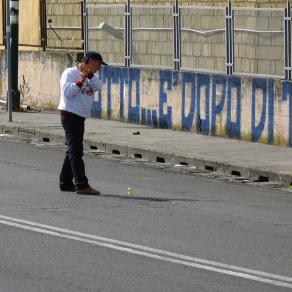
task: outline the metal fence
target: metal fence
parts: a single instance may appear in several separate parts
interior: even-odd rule
[[[227,7],[216,7],[182,6],[175,0],[173,5],[143,5],[131,4],[130,0],[125,4],[97,4],[92,0],[40,0],[40,8],[38,20],[27,14],[22,13],[22,4],[27,12],[33,0],[20,0],[20,45],[37,46],[47,49],[57,49],[96,50],[103,54],[109,64],[130,67],[168,68],[178,70],[223,73],[230,75],[269,76],[292,79],[292,56],[291,51],[292,41],[291,10],[289,0],[286,8],[233,8],[230,0]],[[5,42],[5,0],[0,0],[0,10],[2,10],[3,20],[0,24],[0,44]]]
[[[84,2],[79,0],[19,0],[19,46],[34,47],[42,47],[43,50],[50,49],[73,49],[84,50],[83,21]],[[0,0],[0,14],[1,18],[0,25],[0,45],[5,45],[6,35],[6,0]]]
[[[97,5],[93,4],[86,7],[87,11],[86,16],[84,21],[85,25],[85,29],[88,24],[88,33],[85,50],[92,50],[99,51],[103,56],[106,60],[110,60],[111,64],[119,65],[123,65],[125,61],[124,22],[125,7],[122,5],[109,6],[107,5]],[[119,27],[119,30],[114,28]],[[106,21],[104,20],[106,15]]]
[[[225,8],[193,7],[189,8],[185,7],[180,7],[181,26],[179,29],[181,32],[181,56],[180,61],[181,65],[181,69],[190,70],[194,69],[197,70],[203,70],[221,72],[225,72],[226,54],[226,45],[225,22]]]
[[[102,52],[110,64],[122,64],[128,67],[154,67],[181,70],[223,73],[231,75],[270,76],[291,79],[291,11],[289,2],[286,8],[232,8],[230,0],[226,8],[216,7],[180,6],[176,0],[175,5],[132,5],[129,0],[126,5],[116,4],[109,5],[99,4],[88,4],[85,17],[89,21],[85,22],[84,32],[88,37],[88,44],[87,49],[93,49]]]
[[[172,17],[172,7],[168,6],[150,6],[132,5],[130,9],[130,22],[132,22],[131,32],[130,33],[131,37],[130,52],[131,52],[130,59],[130,65],[135,66],[143,66],[167,68],[171,68],[173,65],[173,31],[171,28],[173,20]]]
[[[284,15],[285,11],[282,9],[257,9],[234,9],[234,72],[240,74],[264,74],[269,75],[284,76],[284,46],[285,42],[284,27]]]
[[[83,44],[84,40],[83,33],[83,16],[82,18],[84,8],[83,1],[77,0],[46,0],[45,5],[45,20],[46,25],[45,30],[46,48],[61,49],[83,49]]]

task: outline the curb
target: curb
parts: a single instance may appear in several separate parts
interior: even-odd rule
[[[230,161],[219,159],[215,157],[198,155],[194,157],[183,156],[175,153],[168,153],[153,149],[147,149],[138,148],[126,145],[122,145],[109,143],[105,143],[101,141],[93,141],[86,139],[84,141],[84,149],[100,150],[108,154],[113,154],[139,158],[153,162],[173,164],[180,164],[184,166],[196,166],[198,169],[207,170],[211,172],[216,172],[227,175],[232,175],[245,178],[259,182],[275,182],[287,187],[292,184],[292,174],[270,170],[263,167],[251,166],[248,162],[236,161]],[[1,124],[0,129],[1,133],[10,134],[23,138],[29,138],[34,137],[42,141],[47,142],[53,141],[57,143],[64,143],[64,135],[50,133],[31,128],[26,128]]]

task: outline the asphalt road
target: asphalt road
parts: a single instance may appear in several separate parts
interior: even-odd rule
[[[292,193],[280,190],[215,179],[200,174],[188,175],[176,173],[174,169],[161,169],[160,165],[117,157],[86,154],[85,159],[87,173],[92,185],[102,191],[103,196],[97,197],[80,196],[74,193],[58,192],[58,177],[65,150],[61,147],[1,140],[0,148],[0,292],[17,291],[168,291],[292,291]],[[133,197],[127,197],[128,186],[133,189]]]

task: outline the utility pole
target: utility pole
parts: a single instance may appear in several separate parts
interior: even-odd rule
[[[87,2],[86,0],[82,0],[82,9],[83,13],[82,22],[83,29],[82,34],[83,38],[83,42],[84,56],[87,53],[88,49],[88,13]]]
[[[8,81],[7,100],[7,108],[9,115],[9,122],[12,122],[12,102],[11,89],[12,87],[10,69],[11,71],[11,51],[10,32],[10,1],[8,0],[6,0],[6,57],[8,76]]]
[[[7,42],[7,50],[8,72],[8,101],[9,121],[12,121],[12,111],[20,111],[20,92],[18,88],[18,44],[19,22],[19,0],[6,0],[6,5],[7,9],[6,16],[7,24],[6,28]]]

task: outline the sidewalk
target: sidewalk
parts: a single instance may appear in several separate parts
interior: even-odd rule
[[[115,153],[130,156],[135,156],[143,159],[176,164],[181,163],[200,168],[212,170],[227,174],[232,174],[240,175],[247,178],[273,181],[283,183],[284,187],[290,185],[292,181],[292,149],[288,148],[261,144],[222,138],[200,135],[193,133],[151,128],[143,126],[90,118],[86,122],[85,147],[102,150],[108,153]],[[28,113],[13,113],[13,123],[8,123],[8,114],[5,112],[0,112],[0,133],[10,132],[24,136],[35,136],[40,139],[48,138],[52,141],[63,142],[63,130],[60,123],[59,114],[54,112]]]

